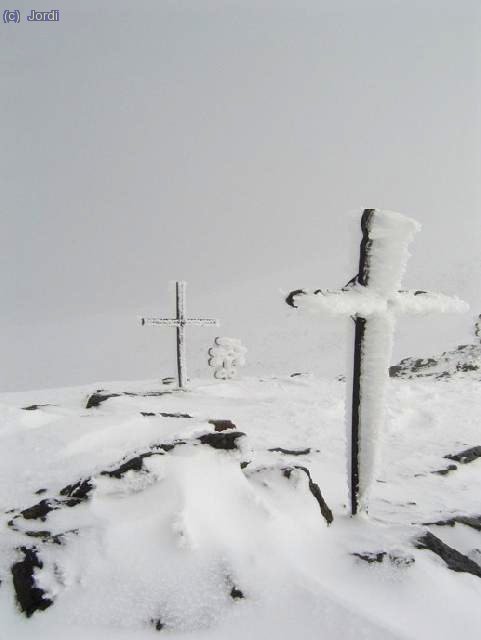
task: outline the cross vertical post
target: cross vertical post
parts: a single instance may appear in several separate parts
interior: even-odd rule
[[[350,470],[350,486],[351,514],[356,515],[358,508],[359,482],[359,441],[361,390],[362,356],[364,344],[366,318],[359,316],[355,316],[353,367],[351,420],[351,458],[349,466]],[[374,209],[366,209],[363,214],[361,220],[362,239],[360,247],[359,268],[357,279],[358,284],[362,286],[368,286],[369,280],[369,249],[371,245],[369,238],[370,223],[374,214]]]
[[[177,339],[177,360],[178,382],[179,388],[184,388],[186,381],[186,365],[185,342],[185,321],[186,315],[185,302],[186,304],[185,296],[186,282],[182,281],[176,281],[176,317],[178,322],[176,327]]]

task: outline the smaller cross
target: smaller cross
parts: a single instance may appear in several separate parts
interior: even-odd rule
[[[176,281],[176,318],[171,319],[165,318],[141,318],[141,325],[151,325],[175,326],[177,337],[177,357],[178,385],[181,389],[185,388],[187,380],[186,365],[185,326],[187,325],[206,326],[211,325],[218,326],[219,322],[215,319],[195,318],[186,318],[186,289],[187,283],[183,281]]]

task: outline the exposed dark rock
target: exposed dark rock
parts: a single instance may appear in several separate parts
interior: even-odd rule
[[[373,552],[353,553],[352,555],[371,564],[372,563],[382,563],[387,553],[383,551],[375,553]]]
[[[446,475],[452,471],[458,470],[456,469],[459,468],[455,465],[453,464],[443,469],[435,470],[431,471],[432,474],[435,474],[443,476]]]
[[[86,409],[88,409],[100,406],[100,404],[113,397],[118,397],[122,394],[116,393],[108,393],[101,390],[97,390],[96,392],[90,395],[87,401],[86,405]]]
[[[472,371],[477,371],[479,368],[479,366],[475,364],[471,363],[458,363],[456,366],[456,370],[459,371],[465,372]]]
[[[411,554],[407,555],[403,553],[379,551],[381,552],[365,552],[353,553],[352,555],[370,564],[375,563],[383,563],[387,559],[394,565],[401,568],[410,566],[415,563],[415,559]]]
[[[214,433],[210,433],[199,437],[198,439],[202,444],[206,444],[216,449],[232,450],[237,448],[237,441],[240,437],[245,436],[245,433],[236,431],[225,431],[227,432]]]
[[[44,538],[48,538],[51,536],[51,532],[47,530],[40,530],[38,531],[24,531],[25,535],[32,537]]]
[[[47,489],[46,488],[42,488],[35,491],[36,496],[37,495],[40,495],[46,493],[47,491]]]
[[[80,501],[84,500],[88,498],[88,494],[92,491],[93,485],[90,478],[80,481],[76,483],[65,486],[60,492],[60,495],[69,497]]]
[[[415,559],[413,555],[400,554],[392,552],[391,551],[388,555],[390,562],[394,565],[398,567],[406,567],[410,566],[415,563]]]
[[[422,523],[425,525],[449,526],[453,527],[457,524],[463,524],[481,532],[481,516],[467,516],[459,515],[448,519],[434,522]]]
[[[186,444],[185,441],[178,440],[171,443],[163,443],[152,445],[150,450],[148,451],[128,459],[117,468],[112,470],[105,470],[100,472],[100,474],[119,479],[128,471],[140,471],[144,468],[143,463],[144,459],[152,456],[161,455],[172,450],[177,446]]]
[[[462,451],[456,454],[452,454],[444,456],[446,458],[460,463],[465,464],[469,463],[481,457],[481,446],[476,446]]]
[[[251,462],[252,461],[242,461],[240,464],[240,466],[241,470],[245,469]]]
[[[230,592],[230,597],[235,600],[236,599],[241,599],[245,598],[245,597],[242,591],[236,587],[234,586],[233,586]]]
[[[308,476],[309,489],[319,505],[322,515],[328,524],[333,523],[333,515],[331,509],[329,508],[322,495],[319,485],[313,481],[309,470],[305,467],[296,465],[296,466],[289,467],[282,469],[282,473],[286,478],[290,479],[293,470],[297,469],[302,471]]]
[[[141,397],[159,397],[167,394],[171,394],[173,390],[169,390],[167,391],[154,391],[141,393],[133,392],[123,392],[123,395]]]
[[[401,375],[403,371],[403,367],[400,365],[393,365],[389,367],[389,376],[392,377],[397,377]]]
[[[465,572],[481,578],[481,567],[477,563],[455,549],[450,547],[429,531],[415,541],[415,547],[419,549],[428,549],[440,557],[446,564],[448,568],[456,572]]]
[[[291,449],[286,449],[282,447],[276,447],[268,449],[268,451],[273,452],[278,452],[287,455],[298,456],[310,454],[311,450],[310,448],[290,450]]]
[[[39,519],[45,521],[46,517],[49,512],[58,508],[56,501],[42,500],[37,504],[22,511],[21,510],[21,515],[26,519]]]
[[[411,378],[416,377],[433,377],[437,379],[443,379],[458,375],[460,373],[470,373],[479,371],[481,367],[481,348],[479,344],[472,344],[468,345],[460,345],[453,349],[431,358],[415,358],[411,357],[405,358],[389,369],[390,376],[395,377]]]
[[[23,410],[30,411],[36,410],[42,407],[48,406],[52,406],[48,404],[33,404],[22,408]]]
[[[312,494],[317,501],[319,505],[322,515],[328,524],[332,523],[333,519],[333,515],[332,512],[325,501],[322,495],[319,485],[313,482],[309,471],[306,468],[300,467],[305,471],[308,476],[309,482],[309,489]]]
[[[86,406],[87,409],[97,407],[110,398],[119,397],[123,395],[131,397],[159,397],[167,394],[171,394],[173,390],[163,391],[157,391],[141,393],[133,392],[117,392],[119,393],[107,392],[101,389],[90,395],[87,401]]]
[[[161,631],[164,627],[165,626],[162,622],[160,618],[156,618],[158,619],[151,619],[151,623],[157,631]]]
[[[101,471],[101,475],[105,475],[111,477],[119,479],[126,473],[129,471],[138,471],[142,470],[143,466],[143,459],[155,455],[163,455],[161,454],[150,451],[134,457],[128,460],[124,463],[120,465],[117,469],[111,470],[107,470]]]
[[[230,420],[222,419],[210,419],[212,420],[208,420],[208,423],[213,425],[215,429],[216,432],[220,432],[231,429],[235,429],[237,428],[235,424]]]
[[[392,377],[399,377],[405,374],[417,374],[421,371],[428,369],[438,363],[434,358],[425,358],[427,359],[409,357],[400,361],[399,364],[391,366],[389,369],[389,375]]]
[[[296,289],[298,290],[291,291],[285,299],[285,302],[290,306],[294,308],[297,308],[296,299],[298,297],[306,294],[306,291],[302,289]]]
[[[44,596],[46,592],[36,586],[34,574],[35,568],[42,568],[43,564],[38,557],[36,548],[21,547],[19,550],[23,553],[24,559],[13,564],[11,568],[14,589],[18,603],[22,611],[29,617],[37,610],[44,610],[53,604],[52,600]]]
[[[184,442],[179,440],[172,443],[168,443],[158,444],[152,446],[152,449],[159,449],[165,452],[168,452],[174,449],[176,446],[186,444],[185,440]]]
[[[140,411],[141,415],[145,417],[153,417],[157,415],[166,418],[183,418],[190,419],[194,417],[190,415],[183,413],[175,413],[157,412],[159,413],[152,412],[148,412]]]
[[[69,507],[73,507],[83,502],[83,499],[79,498],[70,498],[66,500],[62,503]]]
[[[52,535],[50,531],[24,531],[25,535],[29,537],[40,538],[43,543],[51,543],[61,545],[63,544],[63,535],[65,534],[60,534]]]

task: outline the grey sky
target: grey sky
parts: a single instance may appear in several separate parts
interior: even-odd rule
[[[424,229],[415,242],[405,284],[459,293],[481,312],[480,278],[481,6],[475,1],[261,2],[111,2],[59,2],[59,24],[0,24],[2,179],[0,389],[13,389],[87,382],[103,378],[151,377],[158,374],[159,352],[169,362],[172,336],[140,334],[134,315],[146,310],[165,314],[173,308],[167,282],[179,277],[189,281],[189,307],[195,312],[220,315],[229,330],[251,344],[251,361],[264,371],[301,367],[300,354],[270,363],[267,351],[254,355],[269,335],[271,354],[282,349],[286,335],[295,336],[313,325],[295,325],[278,302],[280,289],[312,284],[336,287],[354,275],[346,244],[353,211],[368,206],[398,210],[419,219]],[[418,344],[442,348],[466,338],[469,320],[441,322],[439,331],[414,325]],[[199,329],[194,338],[198,372],[212,334]],[[22,1],[10,6],[28,13],[33,6]],[[416,345],[406,330],[404,350]]]

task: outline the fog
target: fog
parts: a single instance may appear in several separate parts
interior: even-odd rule
[[[339,287],[354,275],[357,261],[350,238],[358,233],[357,212],[367,206],[404,212],[422,222],[423,229],[414,242],[405,285],[458,294],[472,305],[472,313],[461,319],[435,318],[400,321],[394,357],[443,350],[470,339],[472,320],[481,310],[480,212],[481,138],[481,4],[470,0],[381,1],[177,2],[58,2],[60,17],[59,23],[26,23],[32,5],[16,2],[23,15],[20,24],[1,24],[1,150],[2,164],[0,390],[12,390],[174,374],[174,330],[141,328],[135,318],[143,312],[165,316],[174,313],[172,280],[188,280],[188,311],[221,319],[220,330],[193,328],[188,335],[192,375],[208,375],[205,353],[216,333],[242,338],[249,351],[249,373],[273,374],[304,370],[330,375],[343,370],[344,325],[296,317],[282,302],[282,291],[304,286]]]

